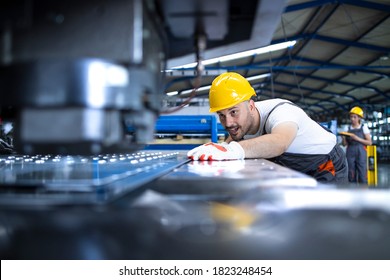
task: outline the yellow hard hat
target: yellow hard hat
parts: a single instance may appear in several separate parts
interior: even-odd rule
[[[209,93],[210,112],[214,112],[226,109],[234,106],[244,101],[249,100],[252,96],[256,96],[255,91],[250,84],[244,77],[237,73],[233,72],[226,72],[216,77],[212,83]]]
[[[355,114],[362,118],[364,118],[363,113],[363,109],[357,106],[355,107],[353,107],[350,111],[349,113],[351,114]]]

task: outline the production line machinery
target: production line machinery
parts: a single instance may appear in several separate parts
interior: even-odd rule
[[[113,1],[93,0],[79,1],[13,0],[0,3],[0,117],[15,123],[13,135],[14,153],[0,156],[0,255],[2,259],[390,259],[390,194],[388,186],[379,186],[374,189],[319,184],[312,178],[263,159],[215,162],[193,162],[186,158],[186,151],[174,146],[167,150],[152,149],[146,144],[153,140],[155,124],[161,110],[164,75],[164,69],[180,64],[196,61],[269,44],[285,4],[284,0],[239,1],[211,0],[167,0],[161,1],[117,0]]]

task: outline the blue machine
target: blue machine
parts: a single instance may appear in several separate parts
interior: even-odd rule
[[[218,142],[218,136],[227,134],[224,128],[217,120],[216,115],[164,115],[159,117],[156,123],[155,130],[155,134],[170,134],[170,133],[178,135],[191,135],[194,137],[200,136],[199,137],[206,136],[211,139],[212,142]],[[195,144],[151,144],[146,147],[148,149],[191,149],[199,145]]]
[[[329,129],[333,134],[337,135],[337,120],[332,120],[328,122],[320,122],[320,126],[321,125]]]

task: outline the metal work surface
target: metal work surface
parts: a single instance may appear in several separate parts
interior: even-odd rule
[[[221,197],[233,197],[241,192],[251,190],[256,188],[281,187],[288,187],[311,188],[318,186],[318,182],[313,178],[299,172],[284,167],[264,159],[255,159],[251,160],[215,161],[193,161],[172,171],[151,184],[150,188],[165,194],[176,195],[190,195],[195,198],[195,195],[206,195]]]

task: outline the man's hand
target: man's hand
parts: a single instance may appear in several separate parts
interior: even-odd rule
[[[245,158],[245,153],[241,145],[237,142],[233,141],[228,144],[224,142],[224,143],[220,144],[212,143],[211,142],[195,148],[188,152],[187,155],[190,159],[195,160],[203,161],[212,160],[236,160]]]

